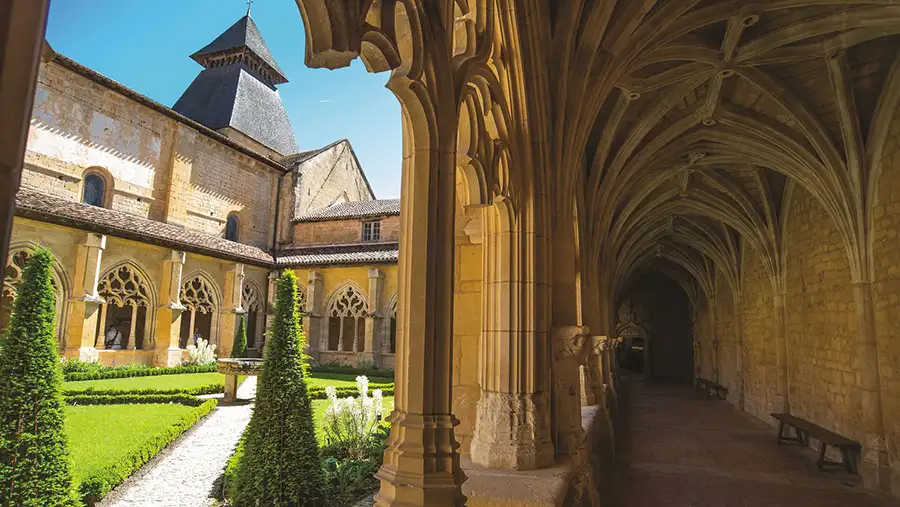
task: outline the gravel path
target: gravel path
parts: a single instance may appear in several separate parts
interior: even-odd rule
[[[208,507],[212,502],[213,484],[222,472],[252,414],[253,403],[231,405],[220,405],[207,417],[106,497],[98,506],[103,507]],[[255,395],[256,377],[246,377],[238,392],[238,399],[247,400]]]

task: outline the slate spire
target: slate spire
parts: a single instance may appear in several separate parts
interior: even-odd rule
[[[288,81],[265,42],[257,26],[248,13],[211,42],[190,57],[204,68],[174,105],[174,110],[214,130],[234,129],[281,155],[288,155],[300,151],[276,86]],[[225,130],[227,136],[231,131]]]

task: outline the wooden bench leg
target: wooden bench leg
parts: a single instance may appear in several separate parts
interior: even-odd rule
[[[808,442],[807,437],[803,432],[803,431],[797,428],[794,428],[795,435],[798,443],[799,443],[805,446],[808,446]]]
[[[844,448],[840,448],[842,459],[843,464],[846,471],[851,474],[857,474],[856,467],[853,458],[853,453],[851,453],[849,449]]]
[[[779,421],[778,431],[777,435],[776,442],[777,445],[781,445],[783,438],[784,438],[783,433],[784,428],[785,424],[783,421]]]
[[[826,444],[820,441],[819,455],[817,462],[817,468],[820,472],[823,468],[825,460]]]

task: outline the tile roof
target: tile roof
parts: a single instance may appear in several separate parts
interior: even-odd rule
[[[202,65],[206,66],[204,57],[239,48],[247,48],[274,71],[282,83],[287,81],[282,70],[278,65],[265,42],[257,26],[248,13],[206,46],[193,54],[190,57]]]
[[[377,264],[397,263],[399,247],[397,242],[364,243],[301,247],[279,252],[277,258],[257,247],[227,240],[218,236],[190,230],[177,225],[165,223],[128,214],[121,211],[97,207],[43,193],[34,189],[23,187],[16,194],[16,216],[90,231],[108,235],[268,268],[279,267]]]
[[[305,247],[286,250],[280,253],[276,263],[278,267],[309,266],[344,265],[396,263],[398,259],[399,246],[397,242],[388,243],[364,243]]]
[[[132,215],[119,211],[89,205],[45,194],[41,192],[23,187],[18,192],[16,198],[16,214],[22,217],[87,230],[98,233],[155,244],[171,248],[257,265],[269,267],[273,265],[274,261],[272,254],[256,247],[226,240],[217,236],[190,230],[177,225],[169,224]]]
[[[348,202],[325,208],[296,218],[293,222],[313,222],[333,220],[342,220],[386,216],[399,216],[400,212],[400,199],[383,199],[366,201]]]

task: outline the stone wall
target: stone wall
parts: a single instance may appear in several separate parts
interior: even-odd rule
[[[316,156],[301,162],[294,172],[293,214],[295,218],[332,205],[338,202],[350,202],[371,200],[375,198],[370,189],[348,140],[341,140],[324,148]]]
[[[895,495],[900,495],[900,312],[896,311],[900,303],[900,258],[900,202],[900,122],[896,118],[891,127],[889,138],[883,154],[883,171],[877,182],[874,210],[874,227],[872,232],[874,264],[874,296],[876,331],[878,343],[885,428],[892,471],[892,489]]]
[[[378,220],[379,216],[363,220],[359,219],[347,220],[333,220],[313,222],[301,222],[294,224],[294,235],[293,240],[295,246],[326,244],[355,243],[360,242],[362,238],[362,223],[365,221]],[[400,217],[396,216],[380,217],[381,227],[381,241],[399,241]]]
[[[745,253],[742,296],[740,309],[743,326],[743,354],[745,411],[765,421],[769,421],[769,415],[774,409],[776,378],[776,347],[773,334],[774,318],[774,300],[772,283],[756,252],[749,250]]]
[[[789,402],[792,413],[859,441],[863,440],[862,416],[856,398],[856,377],[854,371],[857,329],[848,256],[833,221],[813,196],[798,186],[794,189],[789,210],[787,227],[784,233],[786,252],[786,330],[788,361]]]
[[[729,388],[729,399],[733,402],[737,396],[737,390],[740,383],[738,367],[738,356],[741,352],[740,345],[737,340],[734,301],[731,288],[721,273],[717,273],[716,279],[715,332],[718,343],[717,354],[717,369],[718,375],[717,382]]]
[[[22,184],[66,199],[81,200],[85,172],[96,171],[107,180],[107,207],[131,214],[182,225],[206,233],[222,235],[228,214],[236,213],[240,220],[239,241],[266,249],[271,239],[275,185],[281,172],[215,140],[155,110],[51,61],[41,65],[28,141]]]

